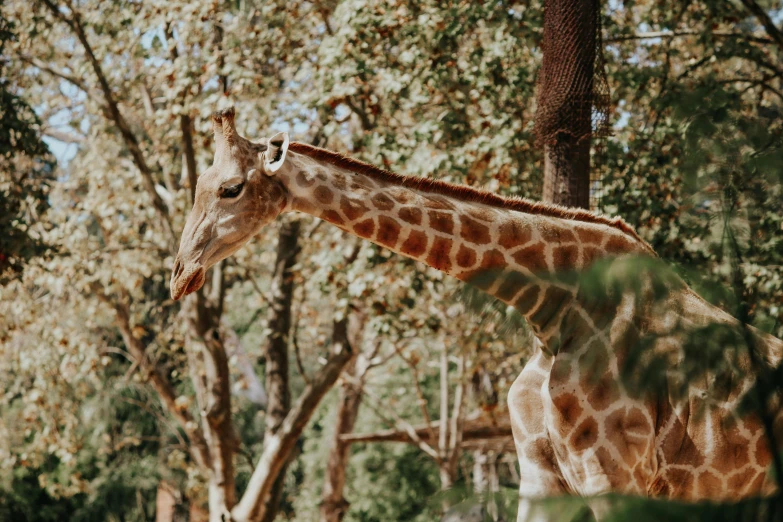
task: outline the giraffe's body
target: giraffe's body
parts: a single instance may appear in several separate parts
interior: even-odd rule
[[[265,199],[254,208],[238,208],[232,213],[257,216],[239,242],[235,232],[227,232],[224,251],[212,257],[227,256],[281,211],[300,211],[323,219],[345,230],[471,283],[513,307],[526,317],[537,337],[536,353],[510,389],[509,404],[522,481],[519,494],[526,498],[568,493],[587,495],[612,491],[693,499],[734,499],[769,492],[773,483],[766,477],[771,456],[760,423],[753,418],[733,418],[737,403],[752,381],[747,377],[732,383],[719,402],[701,393],[713,383],[691,387],[687,397],[633,398],[620,383],[619,371],[630,346],[644,336],[657,335],[653,350],[676,354],[683,337],[672,331],[677,327],[698,327],[713,322],[731,324],[737,321],[680,284],[654,306],[631,292],[603,302],[582,295],[579,279],[558,276],[580,271],[605,258],[622,270],[623,257],[655,255],[626,224],[587,213],[502,198],[466,188],[390,174],[321,149],[273,138],[266,144],[253,144],[233,134],[233,114],[218,116],[216,133],[225,132],[229,146],[217,151],[214,169],[232,174],[206,173],[199,181],[196,206],[187,224],[172,281],[172,295],[176,298],[203,285],[203,271],[212,261],[202,259],[211,245],[186,245],[186,241],[204,242],[208,234],[204,216],[196,218],[200,192],[219,193],[242,170],[252,172],[245,176],[248,196],[235,206],[252,206],[252,197]],[[770,360],[776,363],[783,351],[781,340],[753,333]],[[216,222],[223,223],[225,200],[215,199]],[[260,156],[267,174],[254,180],[252,171]]]

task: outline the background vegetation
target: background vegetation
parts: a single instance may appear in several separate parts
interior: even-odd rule
[[[209,311],[206,324],[169,299],[167,287],[176,235],[184,223],[196,174],[212,162],[209,113],[236,104],[240,132],[253,139],[286,129],[299,140],[317,143],[402,173],[433,177],[536,198],[541,192],[542,154],[534,145],[535,79],[541,60],[542,5],[539,1],[501,2],[324,0],[197,2],[147,0],[131,2],[6,0],[0,7],[0,421],[0,520],[151,520],[169,498],[175,519],[206,517],[209,471],[199,463],[195,436],[228,429],[237,438],[234,477],[240,497],[263,449],[292,402],[275,415],[268,405],[282,396],[269,390],[270,340],[281,324],[271,305],[288,292],[291,328],[282,349],[291,353],[290,398],[300,398],[338,342],[335,325],[353,316],[350,343],[363,355],[325,398],[297,442],[267,517],[301,521],[317,519],[336,423],[352,389],[362,396],[353,431],[364,433],[425,423],[431,419],[502,415],[506,391],[529,355],[530,335],[508,309],[479,299],[438,273],[304,217],[295,217],[295,233],[272,226],[222,266],[212,293],[193,305]],[[707,298],[734,312],[745,302],[749,322],[783,337],[783,117],[783,4],[775,0],[609,1],[603,6],[607,69],[612,93],[614,132],[597,156],[601,211],[623,217]],[[516,472],[513,453],[420,440],[417,444],[353,444],[345,478],[348,521],[431,520],[467,497],[495,519],[513,502]],[[202,402],[214,398],[200,387],[215,353],[224,353],[230,388],[216,398],[229,413],[223,426],[201,424]],[[279,283],[286,272],[293,275],[287,292]],[[204,335],[218,330],[217,348]],[[281,273],[280,252],[290,260]]]

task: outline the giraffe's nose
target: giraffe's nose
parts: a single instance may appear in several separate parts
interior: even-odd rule
[[[173,270],[173,278],[177,278],[181,273],[183,268],[183,266],[179,258],[180,257],[177,257]]]

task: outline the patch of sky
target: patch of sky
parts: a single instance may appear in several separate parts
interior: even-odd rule
[[[78,143],[63,141],[51,136],[44,135],[42,139],[46,143],[59,165],[64,168],[74,157],[78,151]],[[54,111],[46,120],[46,127],[59,130],[67,135],[72,128],[74,108],[69,107]],[[70,83],[64,80],[59,83],[60,91],[74,102],[73,107],[77,106],[86,99],[85,93]],[[82,118],[79,124],[79,131],[85,136],[89,131],[89,120]],[[39,117],[43,116],[50,108],[43,104],[34,109]]]
[[[168,45],[164,30],[162,27],[157,27],[143,33],[140,38],[140,45],[146,50],[152,50],[156,41],[160,43],[163,49],[167,51]],[[153,67],[160,67],[167,61],[157,55],[149,54],[144,60],[145,65]],[[135,30],[133,31],[138,34],[141,31]]]

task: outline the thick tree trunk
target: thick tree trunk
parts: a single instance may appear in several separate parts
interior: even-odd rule
[[[188,344],[189,369],[196,392],[203,430],[210,456],[208,485],[210,522],[221,522],[236,502],[234,455],[238,446],[238,440],[234,431],[231,414],[231,396],[228,358],[219,326],[222,279],[222,273],[216,265],[212,288],[213,299],[206,300],[203,290],[188,297],[183,308],[183,312],[188,321]]]
[[[570,207],[590,208],[590,156],[591,138],[587,136],[577,143],[569,137],[558,138],[558,145],[545,145],[545,169],[543,195],[542,200]]]
[[[567,206],[589,208],[590,160],[594,66],[596,57],[597,0],[547,0],[545,4],[543,44],[543,62],[538,94],[539,106],[536,116],[536,125],[539,140],[545,144],[545,170],[542,200]]]
[[[289,381],[289,360],[288,353],[291,324],[291,306],[293,299],[294,286],[292,269],[296,262],[300,248],[298,243],[300,230],[300,221],[293,219],[283,219],[280,226],[276,262],[272,285],[272,309],[269,324],[271,331],[265,353],[265,385],[268,401],[265,419],[265,440],[271,439],[277,432],[290,410],[291,400]],[[284,488],[284,482],[288,461],[280,471],[267,501],[263,522],[271,522],[277,515]]]

